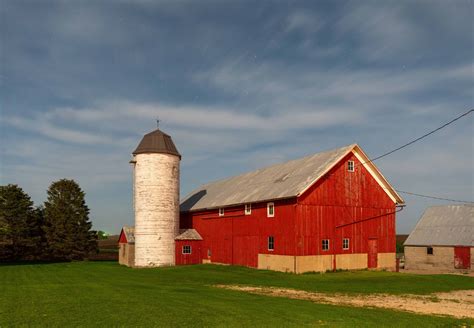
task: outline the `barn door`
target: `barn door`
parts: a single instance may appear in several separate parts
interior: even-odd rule
[[[470,247],[466,247],[456,246],[454,248],[454,267],[457,269],[469,269],[470,267]]]
[[[368,268],[377,268],[377,256],[378,252],[377,239],[369,239],[368,244]]]

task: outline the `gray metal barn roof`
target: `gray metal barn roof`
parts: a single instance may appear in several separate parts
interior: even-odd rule
[[[180,210],[184,212],[249,203],[296,197],[301,194],[351,151],[355,150],[364,157],[364,162],[370,161],[356,144],[346,146],[312,155],[267,167],[243,174],[203,185],[190,193],[181,202]],[[403,201],[378,171],[372,163],[367,163],[373,167],[379,179],[384,181],[385,189],[395,197],[398,203],[403,203]]]
[[[176,238],[175,236],[175,240],[203,240],[200,234],[194,229],[180,229],[180,233]]]
[[[459,205],[435,206],[427,208],[414,229],[403,245],[412,246],[474,246],[474,205],[463,204]]]

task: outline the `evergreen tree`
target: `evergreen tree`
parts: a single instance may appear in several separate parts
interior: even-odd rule
[[[81,260],[85,258],[92,252],[97,252],[97,236],[95,231],[91,231],[92,224],[89,220],[89,210],[85,202],[85,195],[78,184],[73,180],[63,179],[52,183],[47,192],[48,197],[44,207],[44,218],[45,224],[43,228],[50,258],[56,260]]]
[[[29,260],[37,258],[40,250],[41,232],[41,219],[36,211],[30,198],[21,188],[16,185],[9,184],[5,186],[0,186],[0,260],[6,261]]]

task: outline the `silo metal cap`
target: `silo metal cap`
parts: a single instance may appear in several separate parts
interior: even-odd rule
[[[181,158],[181,156],[173,142],[170,136],[158,129],[145,135],[135,150],[132,154],[134,155],[148,153],[164,153],[179,156],[177,157]]]

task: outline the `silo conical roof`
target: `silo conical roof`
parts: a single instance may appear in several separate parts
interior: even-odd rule
[[[165,133],[158,129],[157,129],[149,133],[144,136],[139,144],[132,154],[134,155],[148,153],[164,153],[174,155],[181,157],[171,137]]]

